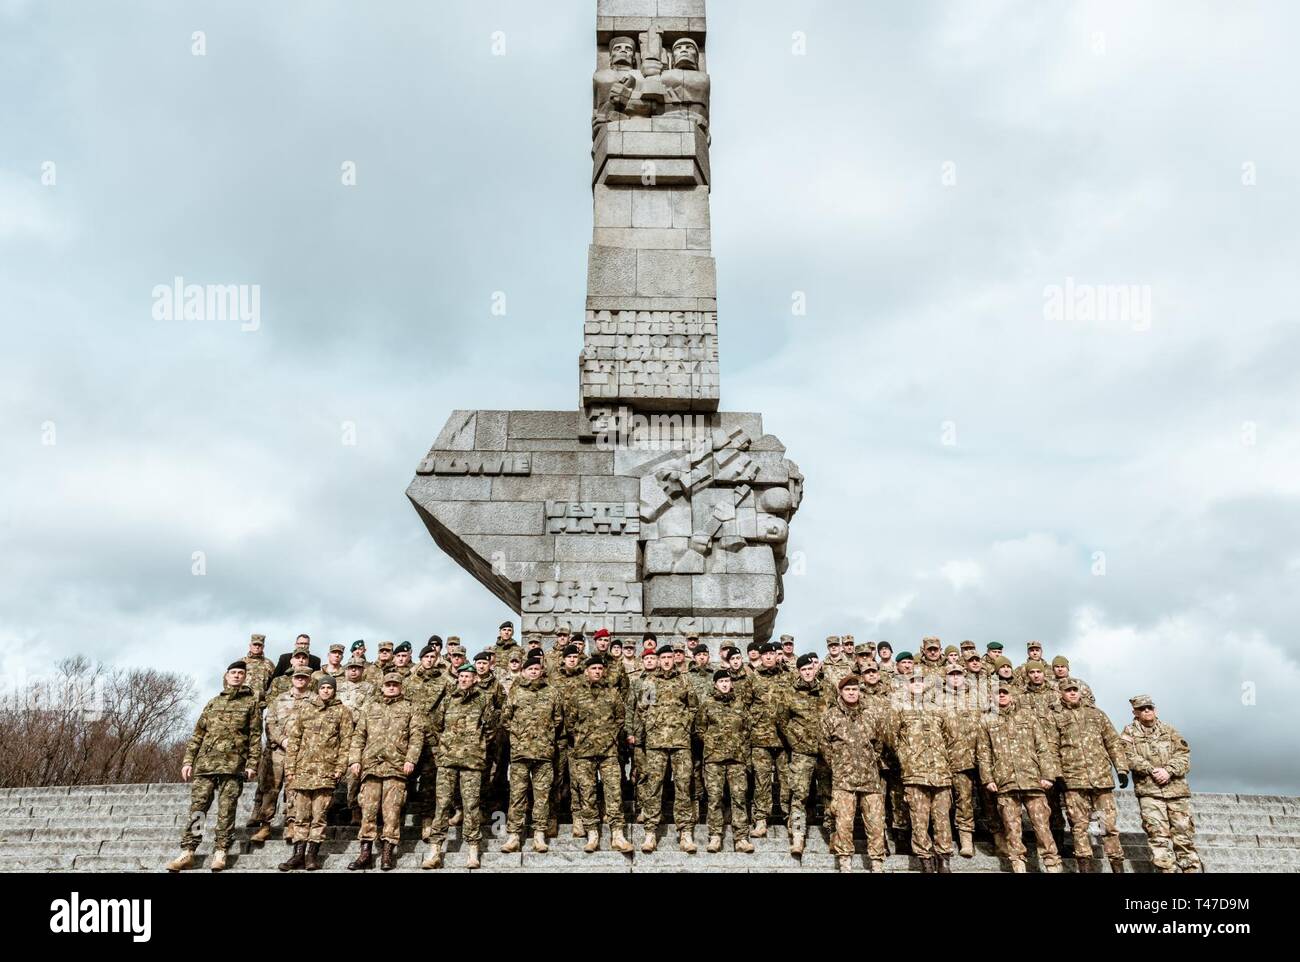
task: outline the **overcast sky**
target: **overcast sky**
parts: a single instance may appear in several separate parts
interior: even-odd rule
[[[835,632],[913,647],[923,635],[1003,642],[1019,664],[1029,637],[1070,658],[1118,726],[1129,717],[1127,696],[1146,691],[1191,741],[1196,789],[1300,793],[1293,735],[1300,726],[1300,313],[1297,302],[1300,135],[1295,108],[1300,8],[1290,3],[880,3],[711,0],[708,50],[712,77],[713,248],[718,262],[724,408],[760,412],[807,476],[806,497],[790,533],[806,573],[790,577],[778,624],[805,650]],[[279,653],[299,630],[326,642],[455,634],[484,645],[509,611],[435,547],[403,491],[451,409],[572,407],[591,222],[589,138],[594,2],[0,2],[0,657],[8,684],[71,653],[190,672],[206,692],[255,630]],[[259,284],[261,324],[154,319],[152,289],[179,276],[192,283]],[[1052,290],[1132,284],[1151,304],[1144,318],[1090,320],[1050,309]],[[493,292],[506,293],[507,316],[491,315]],[[340,183],[346,161],[356,163],[356,186]]]

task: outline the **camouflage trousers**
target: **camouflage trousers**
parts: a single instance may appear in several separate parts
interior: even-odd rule
[[[643,798],[644,825],[648,834],[661,823],[663,794],[666,770],[671,764],[672,772],[674,822],[679,831],[693,827],[695,823],[695,810],[691,787],[692,775],[692,762],[690,748],[665,749],[647,748],[645,760],[646,770],[646,783]]]
[[[456,795],[459,790],[463,821],[460,831],[462,839],[468,842],[478,842],[481,838],[481,822],[480,791],[483,781],[483,771],[453,766],[437,766],[436,816],[430,830],[429,841],[440,841],[446,838],[450,821],[455,807]]]
[[[806,834],[807,830],[806,804],[812,788],[812,784],[817,767],[818,756],[792,752],[788,764],[790,791],[789,814],[789,828],[792,833]]]
[[[406,799],[406,779],[402,776],[363,778],[359,792],[359,797],[362,813],[362,822],[357,838],[362,841],[375,841],[379,833],[377,819],[382,819],[383,840],[397,844],[400,840],[403,807]]]
[[[321,789],[299,789],[294,791],[295,817],[293,840],[300,843],[305,842],[320,843],[324,841],[327,817],[329,809],[334,797],[334,787]]]
[[[1028,813],[1037,844],[1039,859],[1047,867],[1059,866],[1061,862],[1050,827],[1050,809],[1045,793],[1041,791],[1020,791],[1010,790],[997,793],[997,804],[1001,817],[1006,840],[1007,856],[1013,862],[1024,862],[1026,856],[1021,815],[1022,806]]]
[[[631,759],[631,780],[634,787],[637,808],[644,813],[645,805],[645,776],[646,770],[645,749],[638,744],[633,747]]]
[[[710,836],[721,836],[724,828],[723,809],[724,790],[729,792],[731,823],[736,840],[747,837],[749,830],[746,800],[747,772],[745,763],[738,761],[704,763],[703,779],[707,801],[707,823]]]
[[[1118,817],[1117,805],[1112,790],[1088,790],[1067,788],[1064,793],[1064,800],[1073,839],[1073,852],[1076,859],[1094,857],[1089,828],[1092,812],[1100,813],[1103,832],[1103,848],[1107,858],[1121,858],[1123,854],[1117,825]]]
[[[953,772],[952,777],[953,814],[955,825],[958,831],[973,832],[975,827],[975,797],[978,790],[978,773],[974,770]]]
[[[208,775],[194,775],[192,781],[190,810],[186,825],[181,837],[181,847],[192,851],[198,848],[201,841],[203,823],[214,797],[217,797],[217,819],[214,836],[214,848],[225,850],[232,844],[236,809],[243,785],[243,778],[238,775],[212,774]]]
[[[909,825],[909,820],[904,789],[901,778],[901,772],[896,768],[888,768],[881,771],[885,783],[889,810],[889,823],[891,828],[898,830],[906,829]]]
[[[598,827],[601,821],[597,792],[597,778],[604,790],[604,821],[611,826],[622,820],[621,774],[616,751],[607,755],[595,757],[570,757],[569,761],[575,797],[580,807],[580,817],[585,829],[590,831]]]
[[[570,765],[570,745],[562,739],[557,745],[553,776],[550,811],[558,816],[565,806],[569,807],[571,815],[576,816],[580,807],[576,799],[572,797],[572,785]]]
[[[911,824],[911,841],[912,853],[918,857],[926,858],[936,855],[951,855],[953,850],[951,824],[951,788],[922,785],[906,785],[905,792]]]
[[[1165,799],[1141,795],[1138,800],[1142,824],[1150,845],[1153,863],[1161,872],[1188,871],[1202,871],[1203,867],[1194,845],[1194,823],[1189,798]]]
[[[512,759],[509,764],[508,774],[509,784],[509,803],[506,827],[510,834],[522,834],[529,815],[529,795],[531,790],[532,803],[531,824],[534,832],[546,830],[550,812],[550,796],[553,778],[553,764],[552,760]]]
[[[259,775],[260,807],[255,814],[262,823],[270,823],[274,818],[281,789],[284,788],[285,800],[285,835],[289,837],[294,818],[293,791],[284,786],[284,768],[287,754],[284,749],[276,748],[264,753]]]
[[[754,782],[751,817],[752,822],[765,821],[772,815],[773,803],[774,775],[785,809],[789,809],[790,781],[788,758],[784,750],[778,747],[753,747],[751,754]]]
[[[882,793],[867,793],[832,788],[831,809],[834,816],[834,830],[829,847],[831,852],[838,856],[850,856],[854,854],[853,832],[856,814],[860,811],[866,837],[869,857],[873,861],[881,861],[887,857],[885,838],[885,799]]]

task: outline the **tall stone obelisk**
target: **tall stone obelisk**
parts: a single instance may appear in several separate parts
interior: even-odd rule
[[[782,591],[789,523],[801,500],[803,478],[775,436],[764,434],[759,414],[720,412],[716,278],[710,238],[709,93],[704,0],[598,0],[592,122],[594,220],[579,368],[579,407],[569,411],[455,411],[420,464],[406,492],[437,544],[522,617],[522,631],[550,634],[560,622],[589,634],[601,626],[624,638],[652,630],[664,641],[695,632],[712,647],[770,637]]]

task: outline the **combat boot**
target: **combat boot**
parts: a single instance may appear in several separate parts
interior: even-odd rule
[[[1125,872],[1124,863],[1124,859],[1121,857],[1111,857],[1109,860],[1111,868],[1112,874],[1122,874]]]
[[[1080,874],[1097,874],[1097,869],[1095,859],[1091,857],[1076,857],[1076,871]]]
[[[1013,859],[1011,862],[1011,870],[1013,874],[1026,874],[1027,870],[1025,862],[1023,859]]]
[[[480,868],[479,842],[469,842],[465,867],[471,870]]]
[[[557,837],[559,833],[558,817],[553,815],[548,820],[544,835],[550,837]]]
[[[305,858],[306,842],[295,843],[293,847],[293,852],[289,859],[279,864],[278,869],[284,872],[302,869],[305,864]]]
[[[654,852],[657,848],[657,829],[654,827],[648,827],[645,831],[643,842],[641,846],[641,852],[648,854]]]
[[[394,843],[385,840],[381,842],[381,854],[380,865],[381,871],[390,871],[396,867],[396,855]]]
[[[790,854],[796,856],[803,856],[805,845],[805,835],[801,832],[796,832],[792,834],[789,849]]]
[[[842,873],[848,873],[852,872],[852,860],[850,856],[837,856],[837,870]]]
[[[225,870],[227,863],[227,854],[225,849],[218,848],[214,850],[209,866],[211,872],[219,872]]]
[[[421,868],[427,870],[440,869],[443,864],[442,839],[432,839],[431,844],[430,855],[422,862]]]
[[[693,837],[693,831],[688,829],[682,829],[679,834],[679,846],[680,850],[688,854],[693,854],[697,852],[697,847]]]
[[[949,863],[950,855],[940,854],[935,857],[935,871],[939,874],[952,874]]]
[[[261,819],[255,814],[249,818],[245,825],[245,829],[257,829],[262,823]]]
[[[266,842],[270,837],[272,833],[272,829],[269,822],[263,822],[256,832],[249,837],[250,843],[259,844]]]
[[[320,843],[316,842],[309,842],[307,845],[305,859],[305,869],[308,871],[316,871],[322,869],[322,864],[319,858]]]
[[[764,817],[755,820],[750,832],[751,838],[761,838],[767,836],[767,821]]]
[[[612,829],[611,849],[621,853],[629,853],[633,850],[633,846],[625,837],[623,829],[620,825],[616,825]]]
[[[577,838],[583,838],[586,833],[582,821],[576,816],[574,816],[572,826],[572,837]]]
[[[532,845],[534,853],[544,853],[550,850],[546,841],[546,832],[539,830],[534,833]]]
[[[1064,870],[1063,866],[1059,859],[1056,861],[1046,865],[1046,872],[1049,874],[1062,874]]]
[[[515,853],[521,851],[521,843],[519,834],[515,833],[511,833],[507,837],[506,841],[501,847],[500,851],[503,853]]]
[[[747,854],[752,854],[755,850],[753,845],[748,839],[741,837],[737,837],[734,842],[733,846],[735,851]]]
[[[972,858],[974,855],[973,842],[973,833],[965,830],[959,830],[959,853],[962,858]]]
[[[347,866],[350,871],[363,870],[371,867],[373,860],[372,842],[368,840],[364,840],[360,842],[359,855]]]
[[[722,843],[722,839],[720,835],[711,835],[706,846],[706,851],[710,853],[716,853],[721,851]]]
[[[584,852],[589,854],[598,851],[600,840],[600,833],[598,829],[593,829],[587,832],[587,841],[583,848]]]
[[[177,872],[193,868],[195,864],[195,858],[194,851],[190,849],[183,849],[180,855],[166,865],[166,870],[170,872]]]

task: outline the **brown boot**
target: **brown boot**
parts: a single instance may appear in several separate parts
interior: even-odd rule
[[[1121,874],[1125,873],[1124,860],[1122,857],[1111,857],[1109,861],[1112,873],[1117,874]]]
[[[1026,862],[1022,859],[1011,860],[1011,869],[1013,874],[1027,874]]]
[[[449,820],[448,824],[451,826],[457,826],[463,823],[463,810],[456,810]]]
[[[166,865],[166,870],[170,872],[178,872],[195,867],[195,857],[193,849],[184,849],[179,856]]]
[[[686,829],[682,829],[679,834],[679,847],[682,852],[689,854],[693,854],[697,852],[697,847],[693,837],[693,831]]]
[[[421,868],[426,870],[439,869],[442,867],[443,863],[442,839],[432,839],[430,854],[421,864]]]
[[[381,854],[380,867],[382,871],[390,871],[396,867],[396,846],[391,841],[381,841]]]
[[[507,854],[519,852],[522,848],[519,833],[510,833],[505,842],[501,847],[500,851]]]
[[[577,838],[583,838],[586,833],[582,822],[579,818],[574,817],[572,825],[572,837]]]
[[[972,858],[974,855],[973,842],[973,833],[969,831],[959,830],[959,853],[962,858]]]
[[[646,854],[653,853],[657,848],[657,828],[653,827],[648,827],[645,831],[643,842],[641,846],[641,852]]]
[[[710,835],[710,836],[706,845],[706,851],[710,853],[716,853],[721,851],[722,845],[722,837],[719,835]]]
[[[540,830],[534,833],[532,845],[534,853],[544,853],[548,851],[549,847],[546,840],[546,833]]]
[[[734,842],[733,846],[735,851],[746,854],[750,854],[755,851],[755,847],[747,838],[741,837],[737,837]]]
[[[478,842],[470,842],[467,846],[467,854],[465,866],[468,869],[473,870],[481,867]]]
[[[621,853],[632,853],[633,847],[626,838],[622,827],[617,825],[612,830],[611,849]]]
[[[360,842],[360,847],[358,856],[347,866],[350,871],[364,870],[370,868],[373,862],[373,855],[372,842],[368,840],[364,840]]]
[[[288,860],[279,864],[278,869],[283,872],[298,870],[303,868],[305,864],[305,860],[306,842],[294,843],[292,854]]]
[[[600,837],[600,833],[598,829],[593,829],[587,832],[587,841],[583,848],[584,853],[593,853],[599,850]]]
[[[263,822],[256,832],[249,837],[250,843],[259,844],[266,842],[270,837],[272,833],[271,824]]]
[[[792,834],[789,849],[790,854],[794,856],[802,856],[805,848],[805,835],[801,832],[796,832]]]
[[[935,871],[939,874],[952,874],[949,863],[950,855],[943,854],[935,855]]]
[[[886,874],[886,864],[885,860],[879,859],[873,859],[871,862],[871,872],[874,874]]]
[[[761,838],[767,836],[768,829],[766,819],[757,819],[754,823],[750,831],[750,838]]]
[[[214,850],[209,866],[211,872],[219,872],[224,870],[227,866],[227,854],[225,849],[218,848]]]
[[[304,867],[308,871],[316,871],[322,869],[322,864],[319,857],[320,843],[316,842],[308,842],[306,850]]]

